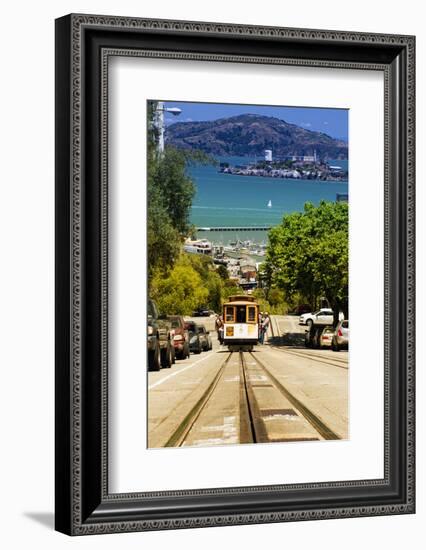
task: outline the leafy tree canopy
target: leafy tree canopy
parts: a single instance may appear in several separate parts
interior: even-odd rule
[[[193,311],[201,307],[206,307],[217,312],[221,311],[221,306],[228,296],[236,293],[239,288],[221,277],[210,258],[200,255],[181,253],[172,268],[171,267],[167,273],[158,268],[151,278],[150,295],[156,302],[161,314],[169,314],[191,315]]]
[[[290,297],[298,294],[305,297],[313,305],[317,296],[325,295],[332,306],[338,304],[347,297],[348,289],[348,205],[344,203],[335,203],[322,201],[318,207],[306,202],[303,213],[294,213],[284,216],[281,224],[270,230],[269,242],[264,270],[264,277],[270,287],[274,286],[283,290]]]
[[[162,314],[191,314],[194,309],[205,306],[219,312],[228,280],[227,272],[225,277],[223,272],[218,273],[210,258],[187,254],[182,252],[184,238],[195,235],[195,229],[190,223],[190,213],[195,190],[195,186],[188,173],[188,167],[195,164],[216,164],[216,161],[201,151],[175,148],[166,144],[164,151],[158,150],[159,130],[155,123],[157,102],[148,102],[148,172],[147,176],[148,210],[147,230],[149,290],[150,296],[156,301]]]
[[[167,272],[173,265],[179,255],[183,240],[195,231],[189,221],[192,202],[195,192],[195,187],[187,171],[189,165],[214,163],[215,161],[201,151],[181,150],[167,145],[162,153],[158,149],[159,131],[154,122],[157,102],[148,102],[148,172],[147,176],[148,210],[147,239],[148,243],[148,268],[150,279],[157,268]]]
[[[202,284],[201,276],[190,266],[180,264],[177,262],[166,278],[160,275],[153,276],[151,293],[156,302],[161,314],[175,314],[188,315],[202,303],[207,299],[208,291]]]

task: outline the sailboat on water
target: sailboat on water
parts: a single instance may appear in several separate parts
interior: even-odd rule
[[[272,202],[270,199],[267,205],[268,208],[272,208]]]

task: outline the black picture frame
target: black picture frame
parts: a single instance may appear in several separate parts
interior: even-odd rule
[[[414,273],[415,37],[409,36],[268,27],[71,14],[56,20],[56,447],[56,530],[75,535],[257,523],[415,513],[414,484]],[[107,193],[106,130],[108,117],[107,80],[108,57],[112,55],[134,55],[157,57],[286,64],[382,71],[384,75],[385,163],[385,296],[384,479],[372,480],[179,491],[121,494],[108,494],[107,447],[108,362],[107,345]]]

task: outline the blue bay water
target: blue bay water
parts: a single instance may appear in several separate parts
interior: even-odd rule
[[[191,223],[198,227],[207,227],[230,226],[234,227],[259,226],[270,226],[280,223],[284,214],[303,210],[304,204],[309,201],[316,205],[322,200],[335,202],[337,193],[348,193],[348,183],[311,180],[302,180],[223,174],[218,172],[218,166],[193,166],[188,170],[196,185],[196,192],[191,213]],[[215,242],[225,242],[235,238],[235,234],[229,235],[200,232],[199,236],[207,237]],[[255,159],[231,157],[217,159],[221,162],[228,162],[233,165],[238,164],[247,164]],[[246,235],[238,234],[237,238],[248,238],[261,242],[266,236],[257,231]],[[331,165],[340,165],[346,169],[348,161],[331,161]],[[273,207],[267,206],[270,200]],[[254,233],[260,233],[256,237]]]

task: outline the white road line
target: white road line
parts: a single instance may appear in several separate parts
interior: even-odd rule
[[[149,390],[160,385],[169,379],[189,369],[211,357],[211,355],[206,355],[205,357],[189,365],[182,369],[171,374],[160,380],[149,386],[148,387]]]
[[[252,382],[261,382],[266,381],[268,380],[266,376],[262,375],[252,374],[253,375],[249,375],[249,381]]]

